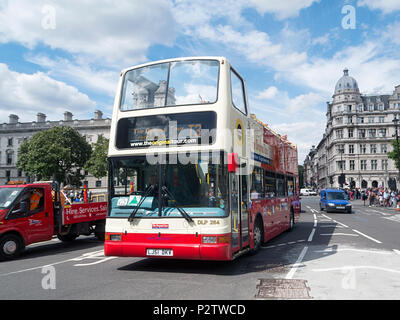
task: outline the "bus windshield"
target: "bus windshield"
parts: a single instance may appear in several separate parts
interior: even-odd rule
[[[215,60],[188,60],[182,61],[164,63],[152,65],[131,70],[125,73],[120,109],[123,111],[170,106],[200,104],[213,103],[217,101],[219,66],[219,62]]]
[[[135,218],[182,217],[179,208],[183,208],[190,217],[223,217],[229,215],[228,200],[228,176],[227,167],[222,160],[215,161],[215,157],[203,154],[195,161],[185,164],[169,161],[162,164],[151,164],[147,161],[145,156],[137,156],[109,159],[110,167],[110,208],[109,217],[124,217],[128,218],[136,208]],[[168,192],[159,192],[159,190],[168,190]]]
[[[20,193],[23,188],[9,187],[11,188],[0,188],[0,209],[5,209],[9,207]]]

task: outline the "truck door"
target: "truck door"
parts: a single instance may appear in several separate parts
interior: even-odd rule
[[[26,238],[25,240],[27,244],[49,240],[51,239],[53,232],[53,224],[50,220],[51,214],[48,209],[51,209],[51,205],[46,198],[45,189],[41,188],[27,188],[22,194],[14,205],[9,214],[8,219],[13,220],[16,226],[24,232]]]

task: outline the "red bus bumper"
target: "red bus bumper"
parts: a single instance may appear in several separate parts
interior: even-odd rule
[[[219,260],[221,261],[232,260],[232,253],[230,241],[227,243],[206,244],[201,242],[202,236],[174,234],[123,234],[121,236],[121,241],[113,241],[109,240],[109,234],[106,234],[106,238],[104,248],[104,252],[105,256],[134,257],[162,258],[173,259],[209,260]],[[173,249],[173,256],[151,256],[147,255],[147,249]],[[226,237],[227,235],[217,235]]]

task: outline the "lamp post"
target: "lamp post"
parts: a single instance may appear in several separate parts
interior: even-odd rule
[[[398,183],[400,183],[400,157],[398,133],[398,125],[399,119],[398,119],[396,114],[395,113],[393,122],[395,126],[396,148],[397,148],[398,171],[399,169],[398,176]],[[397,188],[397,185],[396,186]]]

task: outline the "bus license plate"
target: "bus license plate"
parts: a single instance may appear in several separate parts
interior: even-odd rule
[[[147,249],[147,255],[150,256],[173,256],[173,250],[171,249]]]

